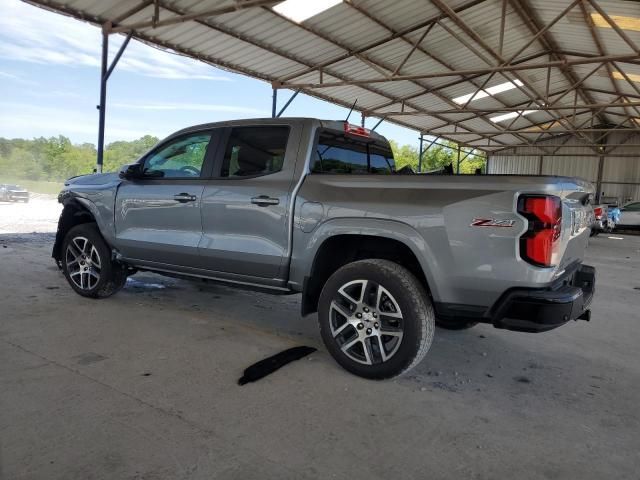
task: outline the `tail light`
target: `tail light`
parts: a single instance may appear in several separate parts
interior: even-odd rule
[[[345,133],[364,137],[370,137],[370,130],[367,129],[363,127],[351,124],[347,123],[349,122],[344,122],[344,129]]]
[[[593,210],[596,221],[597,220],[601,220],[602,218],[603,212],[603,208],[601,207],[597,207]]]
[[[542,195],[522,195],[518,201],[518,212],[528,219],[528,231],[520,238],[520,255],[526,261],[536,266],[545,267],[553,266],[554,255],[557,251],[561,233],[562,211],[562,205],[559,197]]]

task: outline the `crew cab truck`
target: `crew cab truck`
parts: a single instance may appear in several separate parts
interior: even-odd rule
[[[128,276],[142,269],[172,276],[209,280],[281,294],[302,292],[302,315],[318,312],[320,332],[328,351],[343,368],[362,377],[381,379],[396,376],[417,365],[430,348],[436,323],[445,328],[463,329],[482,321],[504,329],[531,332],[547,331],[575,319],[588,319],[595,278],[594,268],[581,264],[591,228],[593,185],[575,178],[538,176],[453,176],[396,173],[389,142],[379,134],[344,122],[301,118],[278,118],[214,123],[187,128],[168,137],[120,173],[87,175],[68,180],[58,199],[64,205],[52,254],[72,288],[83,297],[105,298],[122,288]]]

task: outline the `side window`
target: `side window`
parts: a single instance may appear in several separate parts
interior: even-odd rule
[[[235,178],[262,175],[278,172],[282,169],[290,127],[284,126],[249,126],[247,127],[233,127],[227,143],[221,170],[221,177]]]
[[[635,203],[628,204],[625,208],[625,210],[630,211],[640,211],[640,202],[633,202]]]
[[[206,154],[207,149],[211,136],[210,132],[205,133],[199,132],[180,137],[165,145],[145,159],[143,170],[145,175],[150,177],[167,178],[182,178],[199,177],[201,173]]]
[[[313,159],[312,172],[317,173],[346,174],[390,174],[394,172],[394,164],[393,155],[388,146],[377,143],[359,140],[346,135],[330,131],[324,131],[320,135]]]

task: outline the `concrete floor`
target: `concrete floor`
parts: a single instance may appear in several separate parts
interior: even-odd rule
[[[209,479],[332,478],[341,479],[438,478],[469,479],[637,479],[640,469],[640,236],[602,235],[591,240],[587,261],[598,268],[598,282],[592,322],[573,322],[553,332],[538,335],[500,331],[485,325],[457,333],[438,329],[431,352],[406,378],[376,383],[351,376],[336,365],[323,348],[313,318],[300,319],[298,296],[278,297],[139,274],[116,296],[96,302],[74,295],[49,257],[51,234],[0,234],[0,443],[0,476],[4,479]],[[320,351],[253,384],[241,387],[235,383],[246,365],[299,343],[318,347]]]

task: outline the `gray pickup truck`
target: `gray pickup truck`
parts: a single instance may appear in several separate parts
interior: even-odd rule
[[[591,228],[593,187],[577,178],[538,176],[470,176],[397,174],[389,142],[382,136],[346,122],[298,118],[222,122],[191,127],[171,135],[118,174],[95,174],[69,179],[58,199],[64,205],[52,254],[72,288],[83,297],[105,298],[122,288],[128,275],[143,270],[179,277],[215,281],[281,294],[302,293],[302,316],[317,312],[321,335],[329,352],[346,370],[364,377],[379,379],[397,376],[419,363],[431,345],[435,325],[453,329],[469,328],[482,321],[509,330],[536,332],[549,330],[575,319],[589,319],[595,276],[594,268],[581,264]]]

